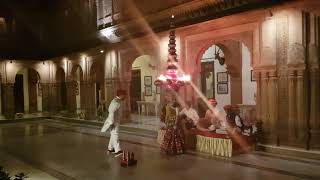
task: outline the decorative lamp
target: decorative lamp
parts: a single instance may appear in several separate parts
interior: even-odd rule
[[[168,55],[167,65],[167,69],[165,74],[161,74],[154,83],[157,86],[173,89],[173,90],[178,91],[180,87],[181,87],[189,83],[191,79],[190,75],[181,74],[183,75],[179,76],[178,74],[178,70],[177,65],[178,61],[176,51],[176,45],[174,25],[173,21],[174,17],[174,15],[172,15],[172,21],[170,25],[171,30],[169,34]]]

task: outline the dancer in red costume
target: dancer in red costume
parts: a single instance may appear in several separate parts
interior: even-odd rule
[[[163,142],[161,145],[161,151],[166,154],[171,155],[183,154],[184,152],[184,136],[182,126],[179,117],[179,104],[174,101],[173,92],[168,91],[165,96],[165,98],[167,102],[162,109],[161,116],[161,121],[164,125],[163,129],[166,129],[166,133],[165,133]]]

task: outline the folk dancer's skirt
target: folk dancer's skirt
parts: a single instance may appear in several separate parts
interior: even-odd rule
[[[175,129],[173,126],[169,126],[166,130],[166,132],[164,136],[163,142],[161,145],[161,151],[166,154],[171,155],[183,154],[184,152],[184,147],[185,143],[183,130],[181,126],[177,126]]]

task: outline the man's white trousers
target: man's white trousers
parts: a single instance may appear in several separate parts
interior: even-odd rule
[[[110,150],[114,149],[116,153],[117,152],[121,150],[119,140],[119,123],[114,123],[114,129],[113,127],[110,131],[110,137],[108,147],[109,151]]]

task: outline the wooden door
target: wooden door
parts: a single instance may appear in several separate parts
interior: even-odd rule
[[[136,101],[140,101],[141,99],[141,73],[140,69],[136,70],[132,70],[132,75],[130,87],[130,100],[131,112],[133,113],[137,113],[138,111],[138,107]]]
[[[15,78],[14,89],[14,99],[15,109],[15,113],[23,113],[24,111],[24,100],[23,83],[23,75],[21,74],[17,74]]]
[[[203,94],[208,98],[215,98],[215,83],[214,79],[215,75],[214,68],[214,62],[212,61],[208,61],[210,62],[202,62],[201,65],[201,89]],[[211,82],[213,83],[208,83],[208,81]],[[207,90],[210,89],[210,91]]]

